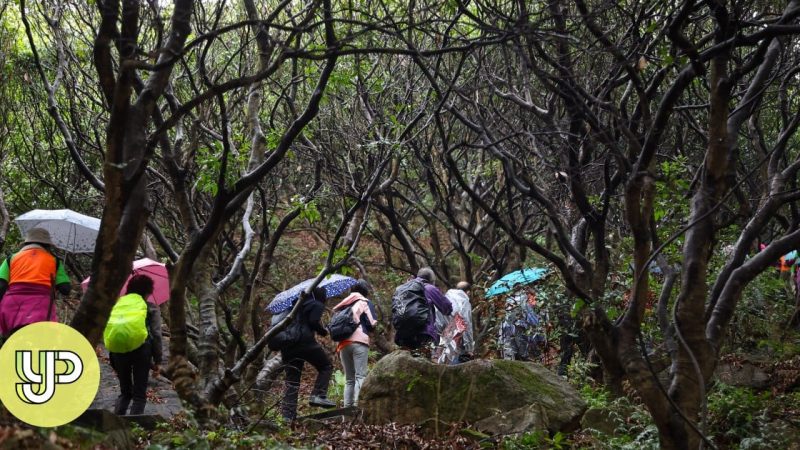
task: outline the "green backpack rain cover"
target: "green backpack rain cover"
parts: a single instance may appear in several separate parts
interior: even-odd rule
[[[145,301],[139,294],[128,294],[119,298],[113,309],[103,334],[105,346],[109,352],[118,353],[126,353],[135,350],[143,344],[148,336],[146,325],[147,306]]]

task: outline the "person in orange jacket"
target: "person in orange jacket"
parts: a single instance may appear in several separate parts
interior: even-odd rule
[[[49,232],[42,228],[31,228],[26,234],[25,243],[19,252],[4,260],[0,266],[0,336],[6,338],[19,329],[29,324],[44,321],[58,321],[54,302],[56,290],[64,295],[68,295],[71,288],[70,280],[61,263],[52,253],[53,246]]]

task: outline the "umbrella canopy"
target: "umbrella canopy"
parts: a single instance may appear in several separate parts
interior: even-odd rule
[[[169,279],[167,270],[165,264],[146,258],[133,261],[132,271],[120,292],[120,296],[125,294],[129,279],[135,275],[147,275],[154,281],[154,289],[152,295],[145,300],[158,305],[165,303],[169,298]],[[84,292],[88,289],[88,285],[90,281],[90,277],[88,277],[80,284]]]
[[[56,210],[37,210],[27,212],[14,219],[24,236],[30,228],[42,228],[47,230],[55,247],[59,248],[72,253],[90,253],[94,251],[95,244],[100,227],[100,219],[84,215],[68,209]]]
[[[315,278],[311,278],[300,283],[285,291],[278,294],[267,307],[266,310],[274,314],[282,312],[291,307],[302,291],[312,284]],[[320,282],[319,286],[325,288],[326,293],[326,297],[332,297],[340,295],[356,284],[357,280],[353,278],[338,274],[333,274],[328,276]]]
[[[547,274],[547,269],[543,268],[527,268],[507,274],[493,284],[487,291],[485,295],[486,298],[506,293],[518,286],[523,286],[532,283],[541,279]]]

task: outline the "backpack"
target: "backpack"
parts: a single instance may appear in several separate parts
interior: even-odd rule
[[[299,314],[292,322],[268,341],[268,347],[274,351],[282,351],[292,346],[296,345],[301,341],[303,334],[303,325]],[[271,322],[271,327],[274,327],[288,316],[293,308],[289,308],[284,311],[272,317]]]
[[[414,279],[401,285],[397,288],[392,298],[392,323],[395,329],[404,333],[421,332],[427,326],[429,319],[431,313],[425,295],[424,283]]]
[[[342,341],[350,337],[357,329],[361,325],[353,319],[352,308],[353,304],[351,304],[346,307],[335,312],[332,317],[328,327],[331,339],[335,341]]]
[[[119,298],[114,306],[103,334],[104,343],[109,352],[116,353],[128,353],[140,347],[148,337],[148,332],[146,324],[147,306],[144,299],[139,294],[128,294]]]

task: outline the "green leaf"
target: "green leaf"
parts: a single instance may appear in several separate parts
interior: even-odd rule
[[[310,201],[304,205],[300,213],[299,218],[307,220],[311,224],[321,219],[321,215],[314,201]]]
[[[582,299],[578,299],[573,305],[570,313],[571,317],[575,318],[583,309],[586,305],[585,301]]]

